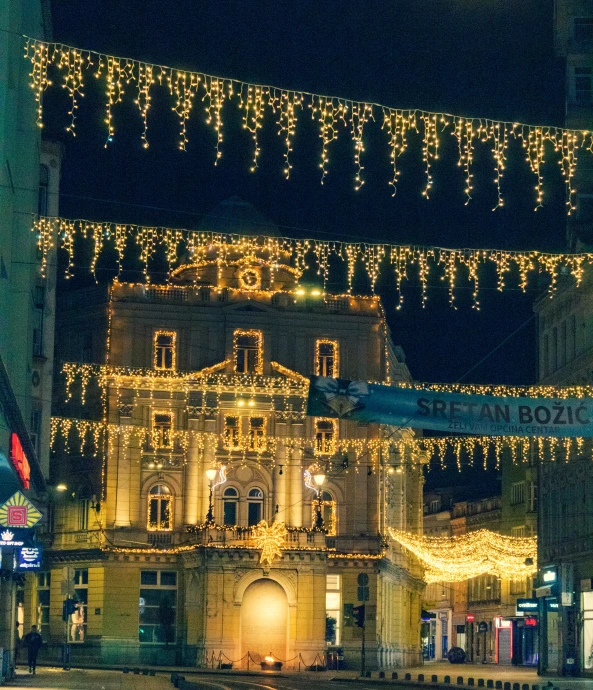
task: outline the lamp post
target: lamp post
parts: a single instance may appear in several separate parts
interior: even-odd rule
[[[214,524],[213,509],[213,483],[218,471],[216,468],[210,468],[206,470],[206,476],[209,482],[209,505],[207,514],[206,519],[206,524]]]
[[[325,481],[325,474],[320,471],[313,475],[314,482],[317,488],[317,492],[318,502],[316,515],[315,528],[321,530],[324,526],[322,511],[322,495],[321,488]]]

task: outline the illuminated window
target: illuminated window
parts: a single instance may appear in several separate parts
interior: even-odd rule
[[[68,642],[77,643],[85,642],[87,617],[88,595],[88,568],[74,569],[74,591],[73,598],[76,603],[76,608],[70,615],[68,630]]]
[[[324,490],[321,495],[321,509],[324,526],[324,528],[330,536],[336,536],[336,502],[331,494]],[[315,525],[319,503],[318,499],[312,502],[312,524]]]
[[[249,418],[249,446],[250,450],[262,451],[265,446],[265,440],[266,420],[262,417]]]
[[[171,531],[173,528],[173,517],[172,513],[173,501],[173,496],[169,488],[163,484],[158,484],[150,489],[148,497],[148,514],[147,527],[149,531]]]
[[[252,488],[248,494],[248,526],[253,526],[258,524],[262,520],[263,510],[263,500],[264,496],[262,490],[258,488]]]
[[[51,578],[51,571],[37,573],[37,618],[36,622],[38,629],[42,636],[49,633],[50,594]]]
[[[237,512],[239,495],[237,490],[233,487],[228,487],[224,490],[223,497],[223,514],[224,516],[223,525],[237,525]]]
[[[337,434],[336,424],[332,419],[317,419],[315,422],[315,446],[317,453],[324,454],[333,454],[335,451],[335,445]]]
[[[173,571],[141,571],[139,599],[139,643],[174,643],[176,638],[177,573]]]
[[[328,377],[337,377],[339,374],[339,346],[336,341],[324,340],[316,340],[316,375]]]
[[[155,333],[154,340],[154,368],[164,370],[176,370],[176,332],[160,330]]]
[[[235,369],[238,373],[262,373],[263,367],[263,335],[261,331],[251,330],[236,330],[234,333],[234,347]]]
[[[342,606],[341,601],[341,575],[326,575],[326,642],[331,645],[339,645],[341,641]]]
[[[224,445],[226,449],[236,449],[240,448],[240,418],[235,416],[226,416],[224,423]]]
[[[171,448],[173,445],[173,437],[172,433],[173,429],[172,416],[172,412],[168,411],[157,411],[153,411],[153,426],[152,430],[153,444],[156,448]]]

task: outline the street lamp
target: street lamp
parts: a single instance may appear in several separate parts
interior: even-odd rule
[[[218,472],[217,468],[210,468],[206,470],[206,476],[209,482],[209,506],[206,518],[206,524],[214,524],[213,511],[213,483],[215,479]]]
[[[312,476],[317,487],[318,504],[317,507],[315,527],[317,529],[323,529],[324,525],[323,517],[322,512],[322,495],[321,488],[325,481],[325,474],[320,471]]]

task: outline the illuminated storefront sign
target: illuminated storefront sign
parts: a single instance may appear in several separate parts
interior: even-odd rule
[[[40,512],[28,498],[18,490],[11,498],[0,506],[0,526],[11,528],[30,528],[39,522],[42,516]]]
[[[534,613],[538,611],[538,603],[537,599],[518,598],[516,602],[516,611],[517,615],[529,613]]]
[[[30,465],[24,452],[19,438],[16,433],[11,433],[10,440],[10,459],[21,481],[24,488],[27,489],[30,487]]]
[[[42,563],[42,550],[41,546],[29,547],[24,546],[19,549],[17,564],[17,570],[23,571],[34,570],[40,570]]]

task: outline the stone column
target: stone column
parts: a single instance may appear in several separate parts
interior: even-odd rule
[[[301,527],[303,524],[303,469],[302,465],[303,451],[300,449],[293,449],[291,455],[290,478],[290,525],[294,527]],[[304,424],[300,423],[292,423],[292,434],[293,438],[303,438]]]
[[[277,522],[289,522],[289,516],[287,512],[287,502],[286,479],[288,471],[287,450],[284,442],[280,441],[277,447],[276,466],[273,471],[273,476],[274,498],[275,503],[274,508],[274,520]],[[274,425],[277,437],[284,438],[286,435],[286,422],[278,422]]]
[[[189,442],[187,454],[187,463],[185,469],[184,504],[184,525],[195,525],[202,521],[202,516],[200,516],[199,493],[199,472],[201,461],[202,450],[200,447],[200,440],[196,437],[196,433],[200,430],[200,420],[197,418],[188,418],[188,424]]]
[[[124,447],[125,430],[123,428],[124,426],[129,427],[132,423],[132,405],[121,405],[119,410],[120,414],[120,430],[117,443],[117,461],[116,484],[115,519],[114,527],[131,527],[130,513],[131,473],[130,445],[131,437],[128,438],[128,448]]]

